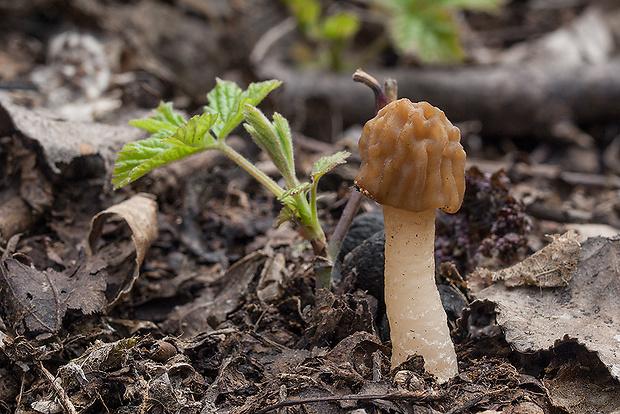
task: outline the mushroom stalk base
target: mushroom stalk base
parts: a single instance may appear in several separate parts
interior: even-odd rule
[[[392,368],[403,362],[409,355],[418,354],[424,357],[426,370],[435,375],[440,382],[444,382],[458,374],[456,354],[450,336],[447,320],[435,282],[434,242],[435,236],[435,208],[418,213],[411,212],[383,205],[386,237],[385,250],[385,298],[387,314],[390,326],[392,346]]]

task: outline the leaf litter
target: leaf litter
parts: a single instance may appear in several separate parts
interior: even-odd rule
[[[32,338],[41,335],[55,334],[60,330],[64,316],[70,310],[75,310],[87,315],[103,311],[106,305],[105,292],[106,284],[105,261],[97,257],[85,256],[72,268],[59,272],[53,269],[37,270],[26,256],[17,254],[2,261],[0,265],[0,301],[3,306],[3,313],[11,330],[18,335],[25,335]]]
[[[90,337],[98,340],[57,370],[67,396],[76,408],[88,412],[121,407],[127,412],[267,412],[286,407],[296,413],[302,405],[306,412],[344,412],[372,408],[397,412],[471,412],[502,407],[510,412],[547,412],[553,405],[574,412],[575,403],[561,398],[574,384],[598,385],[569,375],[571,366],[557,362],[546,369],[559,375],[540,380],[493,354],[526,355],[499,347],[488,355],[472,358],[461,346],[462,374],[440,388],[424,370],[421,358],[413,358],[393,372],[389,368],[389,350],[378,310],[377,292],[352,291],[335,294],[322,290],[314,292],[308,252],[298,253],[288,244],[264,248],[246,256],[202,286],[193,299],[177,306],[159,326],[135,324],[138,336],[121,336],[127,324],[114,316],[106,323],[116,327]],[[155,212],[157,208],[150,196],[140,195],[102,211],[93,218],[90,234],[85,235],[93,253],[93,264],[83,265],[82,272],[99,275],[97,288],[83,283],[76,298],[89,298],[88,306],[69,301],[48,304],[46,319],[34,312],[32,317],[24,316],[23,309],[38,309],[36,305],[22,301],[15,312],[2,311],[12,335],[5,340],[5,351],[12,362],[25,361],[17,352],[20,343],[13,336],[16,330],[72,336],[59,311],[76,308],[84,313],[115,314],[110,304],[128,310],[125,300],[133,298],[141,282],[136,273],[144,258],[155,264],[162,247],[148,248],[156,237]],[[495,274],[495,284],[485,289],[531,289],[539,293],[553,288],[536,286],[541,274],[551,274],[535,266],[532,277],[523,277],[530,262],[558,269],[565,259],[540,253]],[[573,274],[574,266],[566,266],[552,284],[546,276],[543,283],[569,290],[585,264],[581,261]],[[541,353],[574,343],[560,335],[549,343],[531,345],[525,352]],[[496,303],[498,324],[506,330],[506,341],[514,341],[502,308],[504,294],[485,298]],[[28,269],[30,279],[41,280],[46,274],[11,258],[10,269]],[[573,238],[568,237],[567,247],[555,250],[574,256],[577,250]],[[37,401],[39,409],[58,403],[51,396]],[[50,338],[28,336],[34,345]],[[53,329],[43,329],[37,318],[48,323]],[[122,232],[123,222],[129,229],[129,237]],[[251,208],[256,201],[249,199],[244,208]],[[20,279],[21,273],[10,272],[11,277]],[[598,387],[598,397],[609,395]],[[113,290],[101,280],[113,281]],[[183,335],[183,339],[170,337],[165,334]]]
[[[32,237],[10,243],[5,251],[2,295],[14,295],[4,299],[0,375],[5,386],[0,393],[2,402],[17,398],[37,412],[65,407],[61,390],[74,407],[85,412],[271,412],[282,408],[294,412],[347,412],[376,409],[398,412],[553,412],[559,408],[569,412],[612,412],[617,409],[617,337],[610,333],[617,322],[617,239],[589,239],[579,250],[570,240],[565,250],[569,258],[579,254],[577,267],[557,265],[565,259],[552,255],[540,255],[495,273],[494,284],[483,290],[485,301],[472,302],[466,322],[455,330],[462,373],[444,386],[437,386],[419,357],[413,357],[395,371],[389,371],[389,348],[377,302],[380,291],[313,292],[308,252],[286,244],[250,253],[214,278],[196,279],[190,299],[168,294],[167,300],[179,304],[159,325],[128,321],[145,283],[174,273],[172,252],[180,248],[172,230],[166,229],[162,242],[154,243],[157,206],[150,197],[136,196],[139,201],[131,214],[120,208],[108,208],[93,219],[93,232],[83,234],[95,254],[79,256],[71,245],[56,251],[55,266],[39,266]],[[504,217],[521,214],[501,172],[489,181],[479,172],[470,179],[494,190],[491,205]],[[7,377],[22,378],[44,364],[57,367],[58,383],[24,379],[25,392]],[[556,326],[569,310],[569,317],[580,320],[581,332],[570,331],[568,325]],[[27,286],[49,284],[52,288],[29,299]],[[247,210],[265,202],[260,196],[248,198]],[[486,335],[473,336],[475,322],[483,325]],[[71,287],[76,294],[43,295]],[[62,164],[80,157],[74,147]],[[54,171],[60,158],[50,158],[47,167]],[[243,221],[237,213],[219,220]],[[74,284],[76,274],[92,283]],[[558,278],[539,277],[552,274],[541,266],[558,272]],[[561,312],[550,318],[544,316],[558,306]],[[185,186],[181,173],[174,184]],[[495,318],[506,334],[496,331]],[[145,280],[136,277],[142,265]],[[97,328],[89,331],[83,328],[87,323]],[[529,275],[524,269],[537,265]],[[209,215],[198,219],[203,226]],[[184,335],[182,339],[167,334]]]
[[[520,352],[531,352],[552,348],[557,341],[572,339],[583,345],[589,351],[596,352],[614,378],[620,379],[620,271],[618,258],[620,245],[620,238],[589,238],[578,251],[574,240],[561,235],[551,244],[538,252],[535,271],[538,276],[551,274],[540,267],[551,266],[560,273],[562,269],[573,268],[572,272],[557,276],[556,283],[550,284],[548,277],[538,278],[538,283],[528,283],[531,287],[507,282],[512,279],[505,279],[505,283],[496,283],[485,289],[475,293],[475,297],[496,302],[497,323],[503,328],[507,340]],[[567,257],[559,257],[557,252],[561,244]],[[578,262],[575,266],[570,257],[578,254]],[[526,267],[525,261],[514,266]],[[522,269],[521,275],[527,275]],[[498,278],[503,276],[501,271]]]

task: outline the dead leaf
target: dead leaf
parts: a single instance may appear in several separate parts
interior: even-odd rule
[[[5,241],[15,234],[28,231],[52,205],[54,200],[52,185],[42,170],[38,167],[36,154],[31,150],[24,147],[24,143],[15,138],[8,140],[6,146],[0,147],[0,153],[4,153],[3,158],[7,163],[2,169],[0,179],[3,183],[2,194],[0,198],[0,235]],[[2,122],[0,113],[0,126]]]
[[[261,272],[257,288],[257,295],[259,299],[265,302],[272,303],[281,298],[284,292],[283,284],[285,279],[289,276],[289,272],[286,266],[286,259],[282,253],[276,253],[272,258],[270,257],[266,262]]]
[[[575,231],[571,230],[561,235],[552,235],[553,242],[515,265],[499,271],[494,272],[484,269],[476,269],[468,278],[472,283],[472,291],[482,283],[477,280],[504,281],[506,287],[514,287],[523,285],[536,286],[543,288],[549,288],[567,286],[572,278],[577,265],[580,247],[579,236]]]
[[[571,414],[597,414],[618,413],[620,409],[620,384],[608,375],[606,367],[600,362],[595,354],[588,352],[580,346],[573,343],[567,343],[557,346],[556,358],[546,370],[552,374],[550,379],[543,379],[544,384],[553,405]]]
[[[103,159],[109,167],[113,166],[118,151],[128,142],[143,138],[143,131],[129,126],[115,126],[98,123],[77,122],[61,120],[49,113],[32,110],[16,105],[6,100],[0,100],[0,136],[4,136],[11,132],[18,131],[29,139],[34,141],[40,145],[49,167],[56,173],[60,172],[60,167],[69,164],[75,159],[85,155],[83,151],[85,143]]]
[[[163,325],[163,329],[168,332],[181,333],[185,336],[195,335],[199,333],[211,331],[226,319],[227,315],[238,307],[240,297],[247,292],[249,286],[269,257],[264,251],[257,251],[246,256],[232,265],[220,279],[226,281],[226,285],[214,299],[212,292],[208,290],[204,292],[193,301],[175,309]]]
[[[365,378],[372,378],[373,363],[373,354],[379,350],[383,356],[392,354],[390,349],[382,344],[379,338],[374,334],[364,331],[358,331],[341,340],[333,349],[328,352],[326,358],[338,364],[348,364],[361,376]],[[387,356],[380,360],[382,367],[388,369]]]
[[[7,240],[14,235],[20,233],[27,231],[33,225],[37,218],[35,215],[23,199],[19,196],[15,196],[8,200],[0,206],[0,238]]]
[[[69,309],[81,311],[84,315],[104,311],[107,302],[104,294],[106,286],[105,263],[97,257],[84,257],[74,268],[59,272],[52,269],[38,270],[30,263],[26,264],[15,258],[7,258],[0,266],[0,296],[2,307],[3,318],[16,334],[34,336],[45,334],[54,334],[60,330],[64,316]],[[24,258],[23,254],[15,257]]]
[[[620,379],[620,238],[616,236],[611,238],[591,238],[584,243],[579,253],[577,268],[572,279],[567,286],[548,289],[537,287],[523,286],[508,288],[504,284],[498,283],[474,294],[475,298],[488,300],[496,303],[497,322],[504,329],[506,340],[520,352],[532,352],[549,349],[558,341],[566,337],[574,339],[591,351],[596,352],[614,378]]]
[[[91,227],[88,238],[89,253],[94,254],[98,249],[99,240],[101,239],[104,225],[114,218],[119,218],[127,224],[131,232],[132,247],[135,254],[135,263],[129,271],[120,263],[116,270],[108,269],[110,276],[107,285],[114,285],[118,288],[109,297],[108,310],[118,303],[122,298],[130,292],[139,274],[139,270],[147,251],[151,244],[158,236],[157,217],[157,204],[152,195],[142,193],[134,196],[127,200],[103,210],[94,217],[91,222]],[[109,260],[113,260],[113,256],[109,255]],[[128,248],[120,250],[127,252]],[[124,257],[131,257],[125,253]]]
[[[307,347],[311,344],[318,346],[325,346],[326,344],[338,342],[358,331],[369,331],[374,335],[374,320],[373,315],[377,305],[377,300],[369,294],[359,290],[352,294],[336,295],[325,289],[321,289],[316,292],[316,300],[315,305],[305,316],[307,323],[304,335],[297,346]]]
[[[186,356],[179,354],[175,355],[163,362],[154,361],[150,356],[150,350],[154,341],[148,337],[141,340],[134,337],[108,343],[97,341],[79,357],[58,368],[58,376],[66,386],[70,398],[74,405],[82,411],[90,409],[103,412],[108,411],[106,405],[117,403],[119,395],[135,404],[135,412],[152,412],[154,406],[164,408],[159,412],[174,413],[198,413],[202,405],[199,401],[200,396],[204,391],[204,380],[194,369]],[[95,404],[93,409],[93,399],[98,400]]]

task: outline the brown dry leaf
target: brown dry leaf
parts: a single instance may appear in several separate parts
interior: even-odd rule
[[[119,400],[125,403],[130,399],[133,408],[130,412],[152,412],[155,405],[163,413],[199,413],[202,405],[199,401],[200,395],[204,393],[204,380],[191,365],[188,358],[176,352],[176,343],[173,339],[157,341],[147,337],[141,340],[134,338],[125,338],[115,342],[105,343],[98,341],[88,348],[81,356],[58,368],[58,376],[65,385],[69,398],[79,411],[109,412],[108,407],[114,407],[119,404]],[[162,345],[171,348],[170,356],[163,361],[155,357],[152,351]]]
[[[590,351],[595,352],[614,378],[620,379],[620,238],[591,238],[584,243],[579,253],[577,268],[572,279],[567,286],[547,289],[538,287],[522,286],[510,288],[499,282],[473,295],[478,299],[485,299],[496,303],[497,322],[504,329],[506,340],[520,352],[532,352],[549,349],[558,341],[567,338],[573,339],[584,346]]]
[[[158,206],[152,195],[142,193],[134,196],[127,200],[103,210],[94,217],[91,222],[91,227],[88,238],[89,251],[90,255],[99,250],[98,245],[104,229],[104,225],[114,219],[120,219],[128,225],[131,232],[132,249],[122,245],[120,250],[126,252],[131,251],[135,252],[134,263],[129,272],[123,265],[122,260],[117,267],[117,272],[109,268],[110,277],[107,284],[117,287],[113,293],[108,292],[109,301],[108,309],[112,308],[123,297],[130,292],[139,274],[139,270],[147,250],[158,235],[157,218],[156,214]],[[133,257],[132,253],[123,257]],[[115,257],[108,252],[108,257]],[[108,262],[108,267],[112,263]]]
[[[550,235],[555,241],[518,263],[505,269],[494,272],[484,269],[477,269],[468,276],[468,283],[471,279],[471,291],[477,291],[476,286],[485,285],[477,279],[485,281],[504,281],[505,286],[514,287],[523,285],[536,286],[543,288],[549,288],[567,286],[572,278],[577,265],[580,247],[579,236],[575,231],[571,230],[561,235]]]
[[[299,342],[299,346],[308,347],[308,343],[317,346],[324,346],[331,343],[339,342],[353,333],[363,331],[369,331],[374,334],[374,319],[373,315],[377,305],[376,299],[363,291],[357,291],[352,294],[336,295],[325,289],[321,289],[316,292],[316,299],[315,306],[304,315],[307,324],[303,338]]]
[[[32,212],[27,203],[19,196],[15,196],[0,205],[0,238],[7,240],[14,235],[27,231],[34,223],[37,217]]]
[[[137,128],[126,126],[115,126],[98,123],[77,122],[60,120],[51,114],[28,109],[14,104],[3,99],[0,103],[0,137],[17,130],[26,137],[38,143],[42,149],[49,167],[55,172],[59,172],[61,166],[70,164],[74,159],[94,153],[100,156],[108,166],[112,166],[116,158],[117,152],[128,142],[143,138],[143,132]],[[88,152],[84,154],[84,148],[89,148]]]
[[[225,281],[225,285],[217,296],[213,297],[213,293],[208,289],[191,302],[175,309],[163,325],[164,331],[178,333],[182,333],[184,337],[210,331],[226,320],[227,315],[238,307],[240,297],[247,292],[251,283],[270,256],[262,251],[257,251],[246,256],[232,265],[220,279]]]
[[[275,255],[267,260],[261,272],[256,290],[258,298],[262,301],[270,303],[274,303],[281,298],[284,292],[284,280],[291,275],[286,266],[286,259],[282,253],[275,253]]]
[[[10,326],[14,333],[22,335],[35,336],[43,334],[53,334],[59,331],[62,326],[62,321],[68,309],[79,310],[85,315],[103,311],[106,305],[105,291],[106,287],[105,264],[101,259],[94,257],[82,257],[74,267],[61,272],[50,269],[40,271],[30,263],[26,264],[16,258],[28,260],[24,255],[16,255],[15,258],[8,258],[0,264],[0,303],[2,303],[2,317]]]
[[[28,231],[54,203],[54,197],[51,183],[37,164],[37,158],[34,152],[24,147],[23,143],[15,139],[7,140],[7,145],[0,149],[0,153],[5,153],[4,158],[8,164],[3,166],[0,178],[4,185],[0,197],[0,238],[7,240],[13,235]]]
[[[559,346],[556,355],[560,355],[547,370],[554,372],[553,379],[543,379],[544,385],[548,392],[549,397],[553,405],[572,414],[597,414],[616,413],[620,412],[620,384],[608,375],[606,367],[600,362],[595,354],[590,353],[574,344],[567,343]]]

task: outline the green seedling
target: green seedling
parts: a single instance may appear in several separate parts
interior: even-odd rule
[[[424,63],[450,62],[462,59],[463,52],[459,38],[459,27],[457,19],[458,13],[464,10],[481,10],[488,11],[497,10],[504,0],[436,0],[432,1],[422,0],[374,0],[374,2],[388,17],[386,25],[392,44],[400,54],[416,54]]]
[[[458,20],[459,13],[472,10],[487,11],[497,10],[505,0],[371,0],[371,7],[382,16],[389,39],[372,44],[364,55],[366,60],[377,53],[377,46],[382,47],[388,41],[399,54],[415,55],[424,63],[445,63],[462,60],[464,54],[460,39],[461,32]],[[361,18],[353,12],[338,12],[331,14],[326,14],[318,0],[283,0],[287,5],[301,32],[308,42],[314,46],[315,54],[301,47],[297,48],[298,61],[318,62],[320,66],[340,70],[344,67],[343,55],[347,46],[360,29]]]
[[[298,58],[305,62],[318,62],[319,66],[326,67],[337,71],[345,69],[345,60],[343,56],[346,46],[359,30],[361,24],[359,19],[355,14],[344,11],[336,12],[332,14],[325,14],[321,4],[318,0],[283,0],[287,5],[298,26],[299,30],[310,43],[310,49],[315,49],[315,53],[307,49],[299,48]]]
[[[156,168],[205,150],[220,150],[273,193],[284,204],[277,222],[292,220],[298,224],[305,237],[311,242],[315,255],[326,258],[328,262],[326,236],[320,225],[317,212],[317,187],[320,178],[336,166],[345,162],[350,153],[344,151],[319,159],[313,166],[309,181],[299,182],[295,170],[292,136],[288,121],[281,114],[275,113],[271,122],[256,106],[273,90],[282,83],[274,80],[250,84],[246,90],[242,90],[235,83],[217,79],[216,86],[207,96],[209,103],[204,109],[204,113],[187,120],[168,103],[162,103],[149,118],[130,121],[132,125],[149,132],[151,137],[126,144],[118,154],[112,180],[115,189],[126,185]],[[254,141],[269,157],[281,173],[284,183],[284,188],[226,143],[227,136],[242,122]],[[329,288],[331,284],[331,269],[317,278],[317,285]]]

